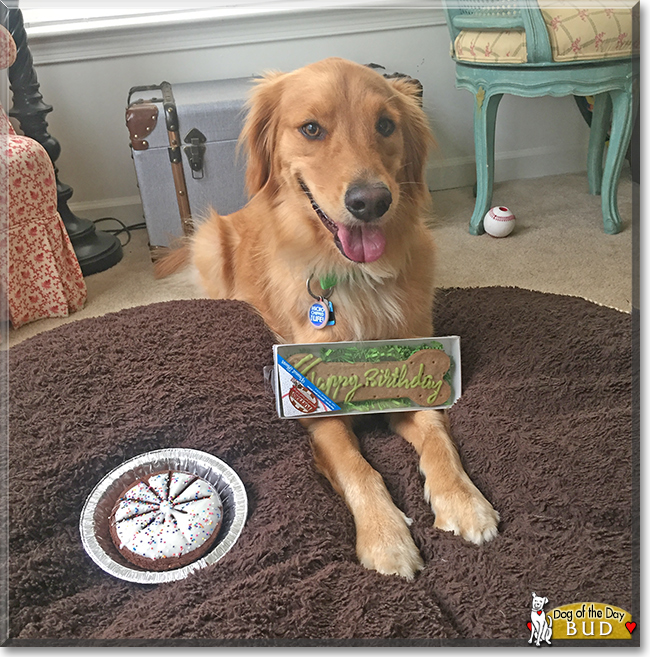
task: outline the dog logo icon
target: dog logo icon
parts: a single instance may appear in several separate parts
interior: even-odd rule
[[[552,628],[552,620],[549,614],[548,617],[544,611],[544,605],[549,602],[547,598],[538,596],[533,591],[532,598],[531,620],[528,624],[531,634],[528,643],[531,644],[535,641],[535,645],[539,647],[541,642],[544,641],[551,646]]]

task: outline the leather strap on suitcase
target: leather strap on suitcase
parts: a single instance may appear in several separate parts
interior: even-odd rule
[[[192,235],[194,229],[182,161],[181,141],[179,131],[178,117],[171,84],[163,80],[159,85],[137,86],[130,89],[127,103],[126,122],[130,135],[132,147],[136,150],[146,150],[148,146],[145,136],[151,132],[155,126],[158,118],[158,108],[153,104],[162,102],[169,143],[168,150],[183,233],[186,236]],[[135,92],[160,90],[163,98],[140,99],[131,104],[131,97]]]

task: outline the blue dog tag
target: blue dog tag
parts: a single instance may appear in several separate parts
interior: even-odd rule
[[[325,327],[329,320],[329,308],[327,303],[323,300],[319,300],[312,304],[309,310],[308,317],[311,324],[317,329],[321,329]]]
[[[327,302],[329,307],[329,320],[326,325],[330,326],[335,325],[336,321],[335,322],[335,317],[334,310],[332,302],[328,300]]]

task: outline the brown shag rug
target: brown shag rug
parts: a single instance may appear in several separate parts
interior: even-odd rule
[[[481,548],[433,528],[433,514],[423,498],[423,484],[414,450],[376,417],[359,432],[363,453],[383,477],[397,505],[414,520],[411,530],[427,567],[411,582],[365,570],[355,559],[355,526],[344,504],[314,467],[306,434],[296,421],[277,419],[273,399],[265,388],[261,369],[272,362],[272,336],[249,306],[239,302],[200,300],[161,303],[76,322],[34,337],[10,349],[9,644],[191,644],[475,645],[480,643],[527,646],[531,591],[548,598],[546,609],[581,601],[602,602],[638,613],[634,544],[637,487],[632,472],[635,450],[633,437],[631,316],[578,299],[509,288],[447,289],[440,292],[435,317],[437,335],[461,335],[463,396],[450,412],[453,432],[468,474],[501,514],[500,534]],[[250,510],[241,538],[221,561],[181,581],[154,586],[128,583],[108,575],[94,564],[81,546],[78,524],[84,501],[101,478],[128,458],[163,447],[185,447],[209,452],[229,464],[245,482]]]

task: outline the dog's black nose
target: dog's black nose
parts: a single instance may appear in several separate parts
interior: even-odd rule
[[[350,186],[345,195],[345,206],[352,215],[361,220],[369,222],[378,219],[386,213],[392,202],[392,196],[390,190],[383,184],[374,185],[366,184],[359,184]]]

